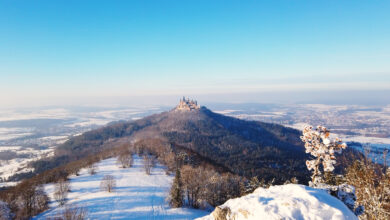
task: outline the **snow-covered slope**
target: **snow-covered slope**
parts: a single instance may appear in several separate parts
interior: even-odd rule
[[[141,158],[134,156],[134,166],[130,168],[119,168],[115,158],[104,160],[97,164],[98,168],[97,173],[93,175],[88,174],[86,170],[82,170],[79,176],[71,176],[70,181],[71,192],[68,195],[68,199],[67,204],[76,204],[87,209],[89,219],[193,219],[210,214],[206,211],[184,208],[173,209],[169,207],[166,198],[170,188],[173,177],[166,175],[162,166],[158,164],[152,171],[152,175],[146,175],[143,167]],[[114,175],[116,182],[116,187],[114,192],[110,193],[100,191],[100,182],[105,174]],[[56,202],[51,202],[49,210],[34,218],[35,219],[44,219],[57,215],[63,211]],[[44,187],[52,201],[54,187],[51,183],[50,185]]]
[[[225,219],[224,216],[228,219],[233,219],[237,220],[242,219],[251,219],[255,220],[262,219],[319,219],[324,220],[328,219],[337,220],[350,219],[357,220],[357,218],[341,201],[322,190],[313,188],[306,186],[294,184],[289,184],[287,185],[273,186],[268,189],[259,188],[250,194],[239,198],[229,200],[224,204],[216,208],[214,212],[209,215],[198,219],[202,220]]]

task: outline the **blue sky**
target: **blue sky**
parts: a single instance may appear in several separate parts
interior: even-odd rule
[[[351,94],[355,91],[381,91],[390,91],[390,1],[270,1],[214,1],[190,0],[94,1],[51,0],[20,1],[0,0],[0,100],[4,105],[25,104],[57,104],[64,100],[87,104],[89,100],[98,99],[102,102],[118,97],[180,97],[184,95],[207,97],[207,101],[217,100],[221,95],[238,97],[234,101],[260,101],[261,94],[278,93],[284,96],[293,92],[328,91],[338,91]],[[386,101],[386,97],[380,97],[382,101]],[[311,100],[317,99],[313,94]]]

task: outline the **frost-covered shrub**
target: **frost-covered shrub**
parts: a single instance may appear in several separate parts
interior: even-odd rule
[[[346,184],[342,184],[337,187],[337,197],[347,205],[347,207],[353,210],[355,205],[356,197],[355,193],[355,189],[353,186]]]
[[[319,126],[313,131],[311,126],[306,126],[303,131],[303,136],[301,136],[302,141],[305,142],[306,153],[309,153],[316,158],[311,160],[307,160],[306,163],[308,170],[313,170],[313,173],[311,177],[312,180],[309,184],[310,186],[317,187],[324,183],[323,173],[324,172],[331,172],[335,169],[333,165],[337,162],[336,161],[335,153],[341,153],[342,149],[346,149],[347,145],[337,138],[333,139],[330,138],[330,131],[325,127]],[[320,170],[320,164],[324,168],[322,173]]]
[[[334,169],[334,164],[336,164],[336,160],[335,153],[341,153],[342,149],[346,149],[347,145],[337,138],[333,139],[330,138],[330,131],[325,127],[319,126],[313,131],[311,126],[309,126],[304,128],[303,132],[303,136],[301,136],[302,141],[305,142],[306,153],[310,153],[315,159],[305,161],[308,169],[309,170],[313,170],[312,179],[309,183],[309,186],[316,188],[324,189],[339,199],[351,210],[355,212],[356,215],[361,214],[363,206],[355,207],[356,199],[355,189],[354,186],[346,184],[336,185],[330,185],[324,182],[324,173],[332,173]],[[323,168],[323,172],[319,169],[321,164]]]
[[[352,165],[348,167],[346,175],[347,182],[354,185],[356,188],[357,204],[363,206],[364,206],[364,212],[360,218],[363,219],[390,219],[390,168],[385,165],[383,166],[374,163],[369,159],[364,159],[355,161]]]
[[[12,216],[10,208],[9,208],[7,203],[2,201],[0,201],[0,220],[8,220],[12,219]]]

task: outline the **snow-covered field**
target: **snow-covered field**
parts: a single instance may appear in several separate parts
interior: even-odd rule
[[[231,212],[228,219],[241,220],[239,219],[252,220],[266,219],[269,220],[289,219],[300,220],[320,219],[345,220],[357,220],[357,218],[341,201],[320,189],[315,189],[307,186],[295,184],[287,184],[289,185],[272,186],[268,189],[263,188],[259,188],[252,193],[242,197],[228,200],[226,203],[220,206],[222,208],[228,207]],[[208,215],[198,220],[214,220],[213,214]]]
[[[134,120],[150,114],[162,111],[162,108],[150,107],[80,107],[47,107],[33,108],[11,109],[0,109],[0,187],[17,184],[7,178],[16,179],[11,177],[15,174],[20,174],[32,171],[28,166],[29,163],[40,158],[52,155],[56,146],[63,143],[71,137],[102,126],[113,121],[124,120]]]
[[[11,186],[16,184],[17,182],[10,181],[6,181],[9,177],[15,174],[19,174],[29,172],[34,170],[28,166],[30,162],[40,159],[44,157],[51,156],[53,153],[54,148],[40,149],[36,149],[27,147],[15,146],[0,146],[0,153],[10,151],[15,152],[19,155],[26,155],[22,157],[18,157],[6,160],[0,160],[0,187]]]
[[[152,171],[152,175],[146,175],[142,163],[142,159],[135,155],[134,160],[134,166],[130,168],[120,168],[116,163],[116,158],[107,159],[102,161],[97,164],[98,168],[97,173],[93,175],[88,174],[87,170],[83,169],[78,176],[72,176],[70,179],[70,185],[71,191],[68,195],[68,199],[67,204],[75,204],[87,210],[89,219],[193,219],[204,216],[209,214],[209,212],[194,209],[184,208],[170,208],[166,199],[174,176],[165,175],[164,167],[158,164]],[[55,216],[62,212],[62,208],[58,206],[58,203],[53,201],[54,184],[45,185],[45,189],[52,201],[49,210],[35,217],[34,219],[44,219]],[[115,177],[116,183],[115,191],[111,193],[101,191],[99,186],[102,178],[105,174],[109,174]]]
[[[221,107],[217,105],[213,110],[217,112],[242,119],[253,120],[282,124],[282,125],[296,128],[301,130],[305,125],[309,124],[314,126],[321,125],[331,129],[332,133],[336,133],[347,141],[352,141],[364,143],[379,144],[390,144],[390,116],[389,105],[385,106],[347,105],[304,104],[241,104],[230,105],[226,104]]]

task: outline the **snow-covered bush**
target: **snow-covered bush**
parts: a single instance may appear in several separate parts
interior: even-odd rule
[[[335,153],[341,153],[342,149],[346,149],[347,145],[337,138],[333,139],[330,138],[330,131],[325,127],[319,126],[313,131],[311,126],[306,126],[303,131],[303,136],[301,136],[302,141],[305,142],[306,153],[309,153],[316,158],[311,160],[307,160],[306,163],[308,170],[313,170],[313,173],[311,177],[312,181],[309,182],[309,186],[326,190],[329,193],[335,196],[343,202],[346,206],[357,214],[362,214],[363,206],[355,207],[356,198],[355,189],[352,185],[344,184],[336,186],[325,183],[324,178],[324,173],[332,173],[334,169],[334,164],[336,164],[336,160]],[[320,167],[322,164],[323,172],[321,172]]]
[[[335,153],[341,153],[342,149],[346,149],[347,145],[337,138],[333,139],[330,138],[330,131],[325,127],[319,126],[313,131],[311,126],[306,126],[303,131],[303,136],[301,136],[302,141],[305,142],[306,153],[309,153],[316,158],[311,160],[307,160],[306,163],[308,170],[313,170],[313,173],[311,177],[312,180],[309,184],[310,186],[317,187],[324,183],[323,173],[324,172],[331,172],[335,169],[333,165],[337,162],[336,161]],[[320,170],[320,164],[324,168],[322,173]]]
[[[2,201],[0,201],[0,220],[8,220],[12,219],[12,216],[11,211],[7,203]]]
[[[353,186],[346,184],[342,184],[336,187],[338,188],[333,191],[337,192],[337,198],[339,198],[349,209],[354,210],[355,206],[356,197],[355,193],[355,189]]]
[[[364,206],[364,212],[361,217],[361,219],[390,219],[390,168],[373,163],[370,159],[363,159],[355,161],[352,165],[348,167],[346,175],[347,182],[354,185],[356,188],[357,204],[363,206]]]

